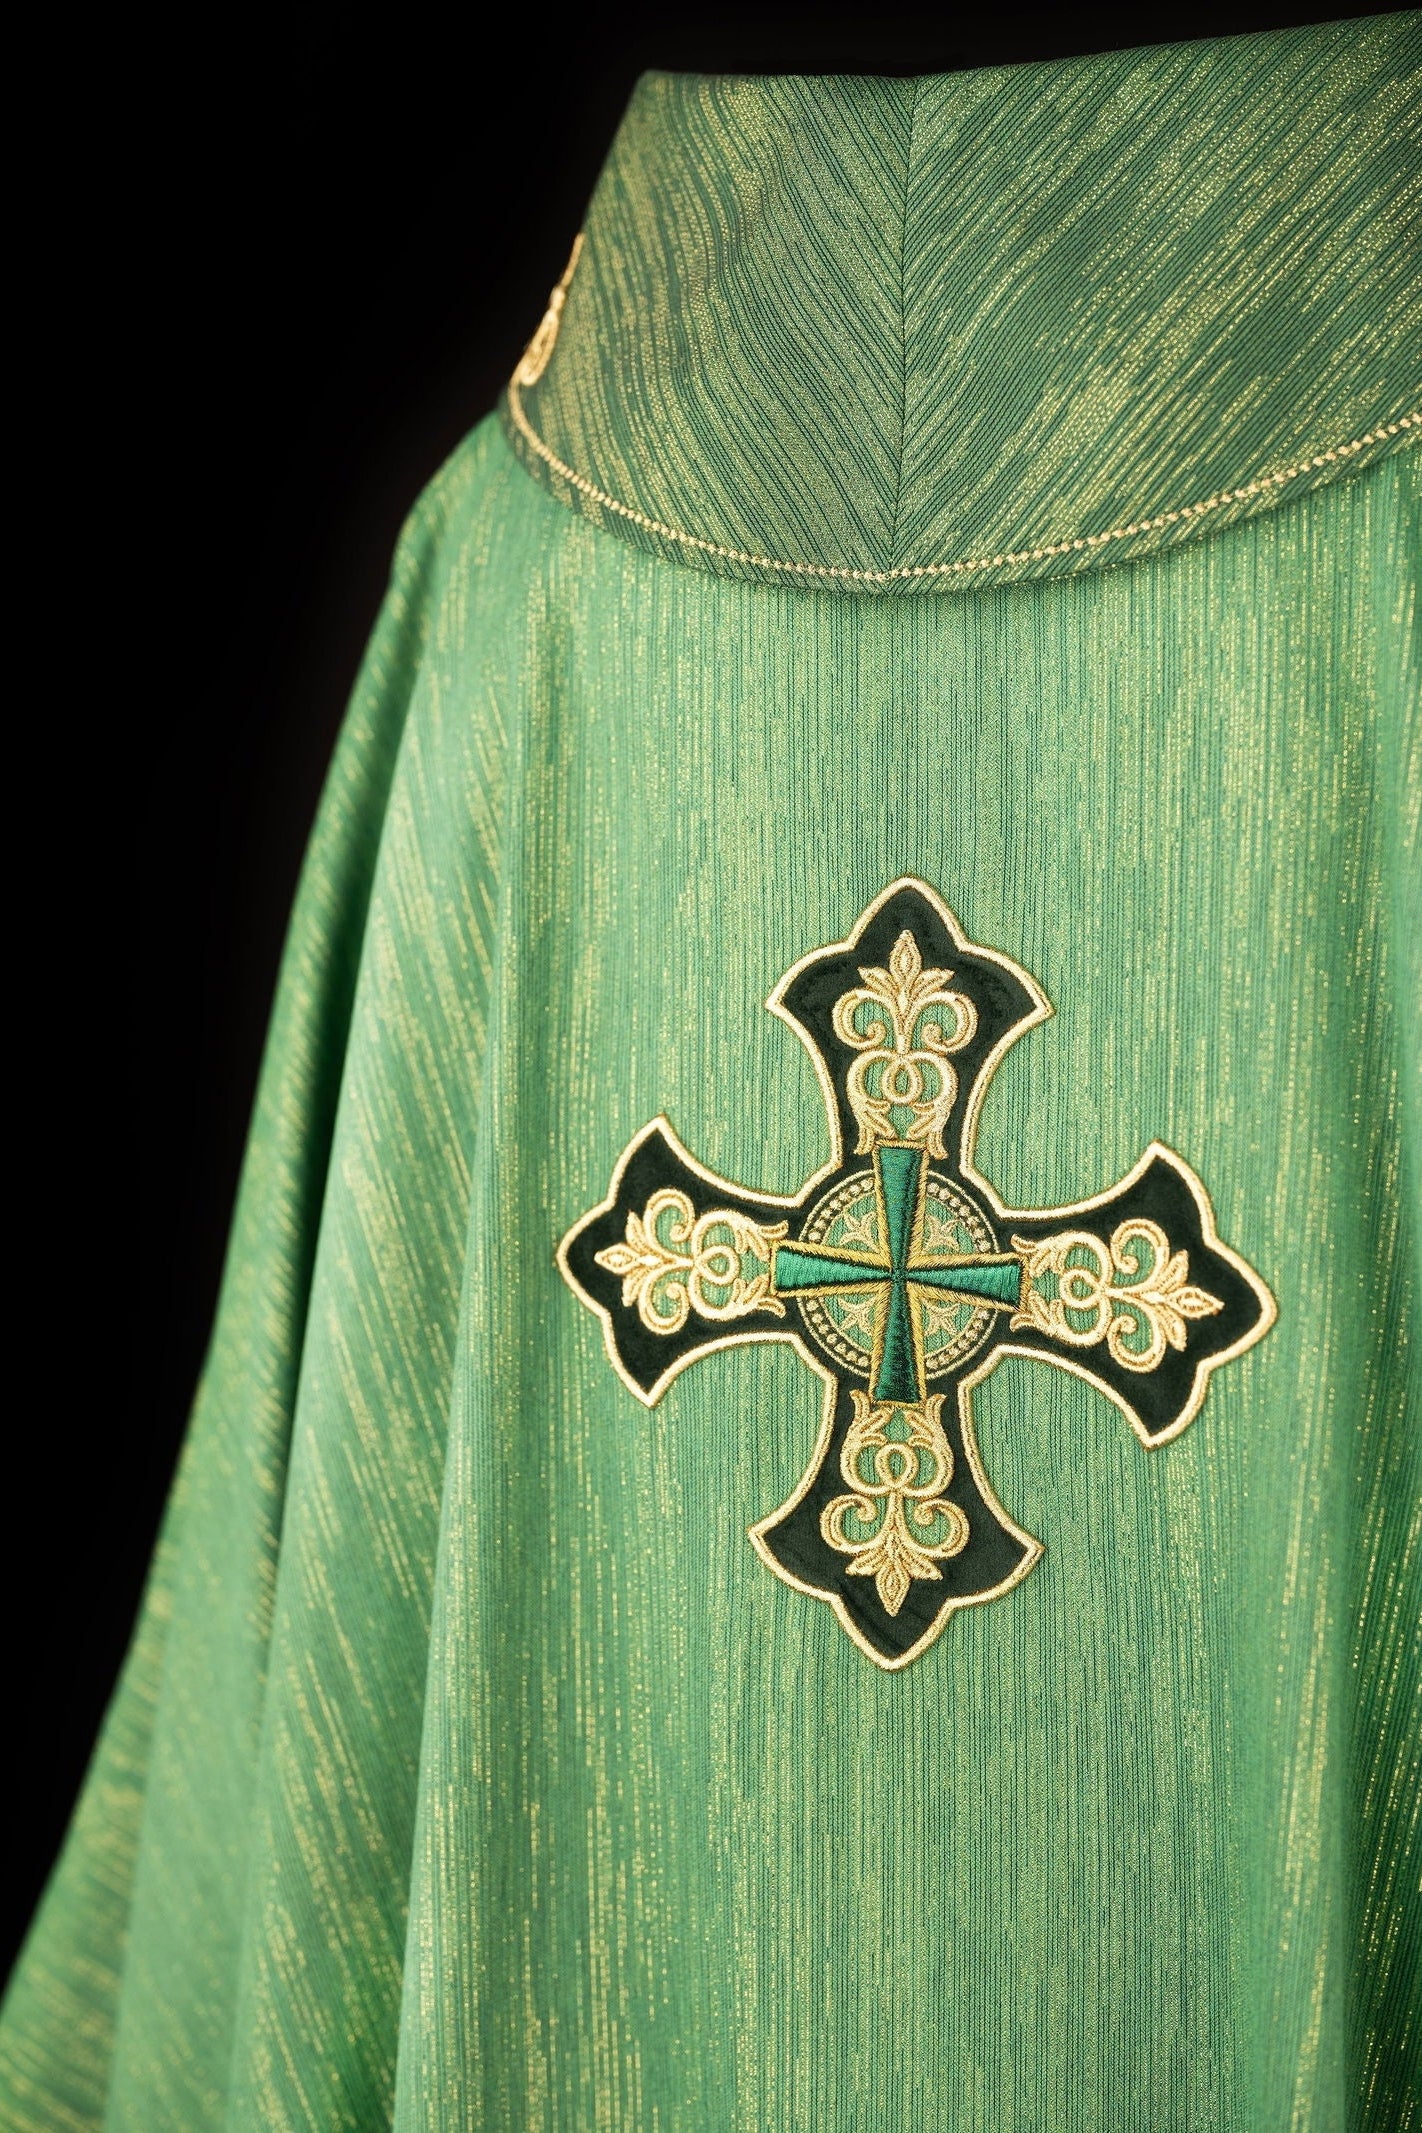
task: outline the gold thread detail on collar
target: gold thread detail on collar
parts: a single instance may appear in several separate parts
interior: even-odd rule
[[[1196,502],[1094,534],[990,556],[878,570],[774,558],[717,543],[659,521],[603,491],[557,456],[536,431],[523,408],[520,390],[524,366],[538,341],[538,335],[508,387],[508,403],[516,428],[539,459],[589,501],[652,534],[728,562],[809,577],[876,584],[904,580],[954,576],[1051,560],[1060,556],[1086,552],[1203,517],[1230,504],[1241,503],[1284,486],[1301,476],[1346,461],[1367,449],[1422,425],[1421,409],[1355,439]],[[552,350],[550,339],[538,376]],[[544,327],[554,316],[551,305]]]
[[[579,232],[575,238],[563,275],[550,294],[544,315],[516,367],[510,391],[521,385],[531,386],[537,383],[546,369],[557,341],[564,304],[584,243],[583,233]]]

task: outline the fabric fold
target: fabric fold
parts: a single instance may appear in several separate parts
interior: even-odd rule
[[[462,445],[411,516],[323,798],[288,940],[210,1354],[136,1639],[63,1854],[0,2017],[3,2133],[882,2133],[1403,2127],[1412,2108],[1418,1407],[1418,463],[1400,448],[1105,567],[906,600],[710,567],[574,507],[495,414]],[[1289,355],[1321,357],[1301,423],[1385,386],[1397,282],[1361,241],[1413,17],[937,82],[751,84],[651,77],[614,149],[566,299],[524,365],[526,403],[567,451],[619,452],[623,471],[870,557],[910,553],[978,510],[1053,525],[1081,456],[1111,446],[1172,481],[1169,434],[1137,419],[1153,390],[1179,395],[1191,463],[1279,432],[1285,401],[1242,382],[1261,350],[1238,277],[1200,313],[1239,159],[1270,143],[1272,184],[1234,210]],[[1100,376],[1069,333],[1056,383],[1032,280],[1047,255],[1067,313],[1100,325]],[[1358,118],[1358,159],[1285,171],[1310,83],[1324,154]],[[1119,221],[1139,167],[1170,178],[1171,221]],[[778,1281],[782,1258],[872,1267],[874,1283]],[[1221,347],[1217,437],[1188,393]],[[695,301],[667,309],[667,259],[696,258]],[[781,368],[751,387],[737,363],[771,335]],[[992,318],[1024,348],[1020,380],[990,356]],[[980,414],[964,437],[942,411],[948,376]],[[1028,433],[1052,417],[1013,481],[1000,441]],[[1359,271],[1349,332],[1326,294]]]

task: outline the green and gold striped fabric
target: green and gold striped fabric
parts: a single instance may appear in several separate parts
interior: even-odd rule
[[[514,387],[415,506],[333,764],[292,919],[213,1339],[137,1636],[72,1828],[0,2016],[0,2129],[21,2133],[1414,2133],[1418,2123],[1419,1214],[1422,1210],[1422,761],[1414,273],[1416,15],[923,82],[646,80],[613,149],[565,300]],[[1015,1351],[972,1391],[983,1471],[1035,1559],[898,1672],[875,1666],[816,1601],[769,1571],[749,1536],[807,1471],[823,1390],[801,1358],[769,1339],[719,1349],[642,1406],[558,1269],[559,1244],[601,1200],[622,1151],[661,1113],[714,1177],[789,1196],[830,1156],[816,1068],[766,997],[904,876],[923,884],[1043,1011],[1000,1062],[977,1118],[976,1163],[1007,1209],[1081,1209],[1160,1140],[1207,1186],[1213,1222],[1278,1318],[1212,1377],[1202,1410],[1151,1450],[1086,1378]]]
[[[645,76],[592,201],[555,358],[535,386],[511,392],[506,428],[529,469],[574,507],[651,550],[730,574],[901,594],[1058,574],[1164,548],[1302,494],[1403,444],[1422,410],[1418,320],[1422,273],[1422,26],[1404,16],[920,80]]]

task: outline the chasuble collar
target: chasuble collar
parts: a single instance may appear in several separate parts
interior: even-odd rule
[[[1417,353],[1422,15],[1412,14],[918,79],[648,75],[639,82],[591,202],[577,261],[511,383],[502,412],[507,436],[529,472],[562,501],[641,547],[728,575],[844,592],[920,592],[1069,573],[1153,552],[1290,500],[1422,438],[1422,366]]]

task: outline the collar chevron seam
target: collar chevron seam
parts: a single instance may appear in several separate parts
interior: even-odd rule
[[[1422,408],[1344,443],[1198,501],[1090,535],[1081,535],[1038,547],[952,561],[875,570],[771,557],[721,544],[654,518],[604,491],[561,459],[537,432],[524,409],[517,371],[507,389],[507,403],[517,432],[548,469],[592,503],[657,536],[727,562],[810,577],[868,583],[951,576],[1046,561],[1069,554],[1089,551],[1203,517],[1230,504],[1246,502],[1305,475],[1348,460],[1370,447],[1422,427]]]

